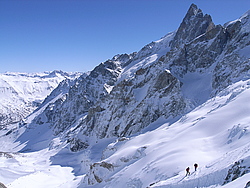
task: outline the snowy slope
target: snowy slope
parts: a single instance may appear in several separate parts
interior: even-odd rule
[[[0,113],[1,111],[0,120],[0,125],[4,126],[5,125],[22,120],[29,114],[37,108],[45,98],[48,95],[55,89],[62,80],[66,79],[73,79],[79,77],[81,73],[71,73],[71,74],[60,71],[52,71],[54,72],[36,73],[6,73],[0,74]]]
[[[43,150],[33,153],[23,154],[15,153],[17,154],[12,154],[8,157],[1,157],[1,161],[0,166],[1,166],[0,175],[0,181],[5,183],[8,188],[21,187],[30,188],[51,187],[49,188],[56,187],[62,187],[67,188],[72,187],[76,187],[80,179],[75,178],[74,174],[72,172],[72,168],[68,167],[63,167],[56,165],[51,166],[49,159],[53,152],[54,151]]]
[[[193,110],[171,126],[164,124],[156,130],[131,138],[121,144],[110,144],[109,149],[117,151],[109,157],[99,162],[99,164],[105,164],[112,167],[108,168],[103,165],[96,165],[92,167],[92,173],[88,178],[93,181],[98,177],[106,182],[96,187],[146,187],[151,184],[156,183],[151,187],[183,187],[187,188],[200,187],[207,187],[218,184],[221,185],[225,180],[228,170],[235,162],[243,159],[245,164],[246,168],[250,167],[250,146],[249,142],[250,136],[249,132],[250,120],[250,104],[245,102],[249,99],[250,93],[250,80],[234,84],[207,102]],[[185,167],[190,166],[192,170],[190,176],[185,177]],[[198,163],[199,167],[197,172],[193,172],[193,163]]]

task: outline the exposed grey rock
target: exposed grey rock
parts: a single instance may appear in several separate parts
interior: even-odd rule
[[[7,152],[0,152],[0,157],[13,158],[13,155]]]
[[[180,94],[180,82],[168,72],[164,70],[163,71],[158,67],[150,68],[155,70],[152,72],[144,70],[143,73],[137,74],[129,79],[123,80],[119,84],[115,85],[110,95],[106,96],[105,100],[101,101],[98,105],[102,106],[103,111],[99,111],[94,114],[92,109],[90,114],[88,113],[86,125],[88,125],[85,134],[89,133],[93,131],[97,134],[99,138],[114,136],[128,136],[141,130],[151,123],[158,119],[161,116],[165,116],[165,118],[174,117],[176,116],[185,110],[187,106]],[[145,89],[145,93],[138,94],[137,92]],[[129,108],[129,112],[125,110]],[[136,95],[140,95],[140,98]]]
[[[101,183],[104,179],[105,178],[105,174],[109,174],[106,172],[112,172],[114,170],[114,166],[111,164],[104,161],[101,162],[92,164],[90,167],[90,172],[91,173],[87,174],[88,181],[88,185],[92,185],[97,183]]]
[[[212,21],[211,16],[206,14],[204,16],[203,13],[195,4],[192,4],[189,9],[187,13],[179,27],[177,31],[173,41],[172,40],[171,47],[174,48],[178,48],[182,45],[191,41],[197,37],[212,29],[214,27],[214,23]]]
[[[242,160],[235,162],[235,163],[228,171],[228,173],[223,184],[223,185],[235,180],[236,179],[244,175],[245,174],[250,172],[250,166],[245,166],[244,164],[244,160]]]
[[[247,182],[246,186],[243,188],[249,188],[250,186],[250,181],[248,182]]]
[[[4,184],[0,182],[0,188],[7,188]]]
[[[79,139],[75,138],[68,140],[70,143],[70,150],[73,152],[75,152],[88,148],[89,144],[88,144],[84,142]]]
[[[64,90],[68,90],[62,93],[64,94],[54,102],[48,105],[45,111],[45,115],[47,120],[46,123],[51,123],[56,134],[58,134],[65,130],[74,124],[78,118],[82,116],[86,113],[93,111],[91,107],[93,107],[97,100],[102,100],[109,92],[109,87],[112,87],[116,82],[121,70],[121,64],[125,63],[131,59],[131,56],[123,54],[116,56],[111,60],[107,60],[106,62],[102,63],[98,66],[88,75],[84,75],[79,78],[72,83],[65,83],[60,85],[56,90],[59,91]],[[64,89],[67,87],[64,85],[68,85],[68,89]]]

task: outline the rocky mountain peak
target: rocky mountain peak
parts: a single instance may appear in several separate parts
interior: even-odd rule
[[[190,4],[192,5],[190,6],[188,11],[184,19],[188,19],[193,16],[200,14],[202,16],[203,15],[202,10],[197,7],[198,6],[194,4]]]
[[[172,40],[171,47],[176,48],[182,45],[183,44],[191,41],[197,37],[203,34],[207,31],[210,30],[215,27],[214,22],[213,24],[211,16],[206,14],[204,15],[201,9],[200,9],[194,4],[192,4],[189,9],[187,13],[179,27],[173,41]]]

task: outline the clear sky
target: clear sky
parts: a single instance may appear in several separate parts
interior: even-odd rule
[[[216,24],[224,24],[225,22],[234,20],[238,18],[250,9],[250,0],[0,0],[0,72],[38,72],[58,70],[73,72],[77,71],[84,72],[92,69],[100,63],[112,58],[115,54],[130,53],[140,50],[145,45],[151,42],[159,39],[168,33],[177,29],[185,15],[191,3],[195,3],[205,14],[210,14]]]

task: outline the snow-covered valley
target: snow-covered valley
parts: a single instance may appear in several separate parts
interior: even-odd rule
[[[148,187],[177,188],[221,188],[250,187],[250,102],[250,61],[249,56],[250,34],[250,11],[235,21],[227,23],[223,26],[214,26],[210,15],[204,15],[196,5],[192,4],[179,28],[174,32],[168,34],[159,40],[151,43],[142,48],[139,52],[117,55],[99,65],[88,74],[81,75],[74,80],[69,79],[62,81],[40,105],[22,121],[11,124],[0,130],[0,182],[11,188],[29,187],[68,188],[115,188],[144,188]],[[190,175],[186,175],[186,167],[190,167]],[[198,163],[198,169],[194,170],[194,163]]]

